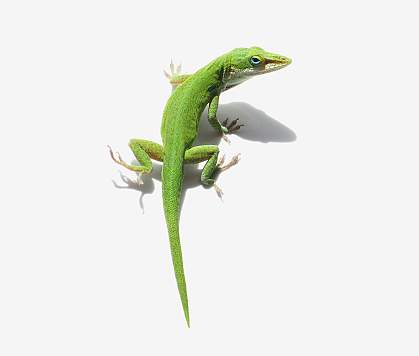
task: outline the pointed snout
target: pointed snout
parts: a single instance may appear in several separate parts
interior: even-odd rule
[[[266,73],[278,70],[283,68],[289,65],[292,61],[290,58],[281,55],[275,54],[270,54],[270,55],[266,57],[264,70],[261,72]]]
[[[282,61],[286,63],[286,65],[288,65],[292,63],[292,59],[287,57],[282,57]]]
[[[266,66],[272,70],[275,69],[280,69],[290,64],[292,61],[291,59],[285,56],[277,54],[270,54],[266,58]]]
[[[292,61],[291,58],[285,57],[286,56],[282,56],[278,55],[280,56],[276,56],[276,58],[274,58],[274,62],[282,66],[285,66],[291,64]]]

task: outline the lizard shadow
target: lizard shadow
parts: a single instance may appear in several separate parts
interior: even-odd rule
[[[239,118],[239,124],[244,124],[243,128],[235,132],[235,135],[249,141],[253,141],[266,143],[273,142],[280,142],[285,143],[295,141],[297,137],[294,131],[262,111],[244,102],[235,102],[221,105],[220,105],[217,113],[218,117],[221,122],[227,118],[232,119]],[[120,172],[121,181],[126,185],[121,185],[112,180],[115,188],[136,190],[140,192],[139,203],[141,209],[144,214],[144,195],[153,193],[155,189],[154,179],[161,182],[161,176],[162,164],[159,162],[153,162],[153,169],[151,174],[142,175],[143,184],[139,185],[127,176]],[[222,138],[209,124],[207,119],[207,108],[202,115],[199,127],[199,136],[193,145],[211,144],[218,145]],[[183,188],[181,196],[181,209],[188,190],[202,185],[200,181],[201,170],[197,164],[184,165],[184,175]],[[138,165],[138,161],[133,160],[132,163]],[[204,189],[210,189],[205,186]]]
[[[153,169],[151,173],[142,175],[141,179],[143,184],[139,185],[137,181],[131,178],[120,171],[119,172],[121,180],[125,185],[118,183],[114,180],[111,181],[116,189],[131,189],[140,192],[139,203],[141,209],[144,215],[145,210],[144,205],[144,196],[147,194],[152,194],[155,189],[154,181],[156,180],[161,182],[162,163],[153,162]],[[188,189],[194,188],[202,185],[200,181],[201,169],[198,168],[198,164],[189,164],[184,166],[184,177],[180,208],[182,208],[186,193]],[[130,164],[139,165],[138,160],[132,160]],[[205,190],[210,188],[202,186]]]
[[[245,140],[265,143],[274,142],[280,142],[284,143],[296,141],[297,137],[294,131],[270,116],[263,111],[256,108],[244,102],[234,102],[226,104],[220,105],[217,112],[217,117],[221,122],[227,118],[231,121],[236,118],[239,118],[238,124],[244,124],[244,127],[233,134]],[[206,119],[207,115],[207,110],[205,110],[201,119],[199,129],[199,135],[195,145],[208,144],[218,144],[221,140],[220,135],[211,127]]]

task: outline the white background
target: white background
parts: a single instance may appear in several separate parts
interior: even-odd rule
[[[130,1],[3,1],[0,7],[0,119],[1,170],[0,201],[0,355],[6,355],[343,355],[419,355],[418,231],[418,29],[415,1],[319,1],[138,2]],[[186,192],[181,219],[182,240],[190,301],[191,329],[186,329],[173,274],[161,203],[160,165],[156,164],[152,179],[145,179],[143,194],[135,189],[116,189],[113,183],[124,187],[116,166],[108,157],[107,143],[118,149],[127,160],[133,159],[126,144],[132,136],[160,141],[160,118],[171,89],[162,73],[172,59],[183,62],[186,73],[193,71],[231,48],[254,45],[292,57],[295,62],[283,70],[245,83],[222,95],[219,117],[239,117],[246,125],[230,144],[220,143],[228,158],[241,151],[241,163],[219,177],[218,183],[226,193],[222,202],[213,191],[199,186],[199,172],[193,168],[186,170]],[[204,142],[219,142],[203,120]]]

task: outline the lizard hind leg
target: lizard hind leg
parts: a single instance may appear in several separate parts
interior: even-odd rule
[[[215,176],[217,172],[217,162],[219,151],[218,146],[214,145],[202,145],[200,146],[196,146],[189,149],[185,152],[184,162],[188,164],[193,164],[202,162],[207,161],[202,171],[201,176],[201,183],[206,186],[212,186],[215,181]]]
[[[159,161],[163,161],[164,156],[164,152],[163,147],[159,144],[151,141],[138,139],[133,139],[129,141],[129,146],[134,154],[134,155],[141,165],[135,165],[126,163],[122,158],[118,152],[114,153],[112,149],[108,146],[110,153],[111,158],[117,163],[125,168],[135,172],[139,174],[146,173],[151,173],[152,169],[152,164],[151,159]]]
[[[201,183],[205,186],[213,186],[219,196],[223,194],[222,190],[215,184],[215,180],[217,173],[221,172],[229,168],[237,163],[239,159],[239,155],[235,156],[230,162],[223,166],[224,160],[224,155],[218,163],[219,147],[215,145],[203,145],[201,146],[196,146],[189,149],[185,152],[185,163],[198,163],[202,162],[207,161],[202,171],[201,176]]]

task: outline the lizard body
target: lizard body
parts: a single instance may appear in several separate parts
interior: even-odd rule
[[[163,162],[162,179],[163,203],[168,232],[173,265],[179,293],[187,325],[190,326],[188,300],[179,232],[180,199],[183,179],[183,165],[207,161],[202,171],[201,178],[202,185],[215,186],[214,177],[217,171],[225,169],[237,162],[237,157],[223,168],[217,162],[219,151],[218,146],[212,145],[192,146],[197,136],[200,117],[205,107],[209,104],[208,119],[212,127],[225,137],[226,134],[233,132],[240,128],[236,119],[227,126],[227,121],[220,123],[216,116],[219,97],[222,92],[233,87],[254,76],[274,71],[282,68],[291,63],[290,59],[281,55],[267,52],[257,46],[249,48],[237,48],[217,58],[193,74],[189,75],[179,75],[175,73],[171,64],[172,76],[167,75],[170,79],[174,89],[164,109],[161,129],[162,145],[147,140],[135,139],[130,140],[129,145],[141,166],[127,164],[110,150],[112,159],[127,168],[138,173],[150,173],[152,169],[151,159]]]

